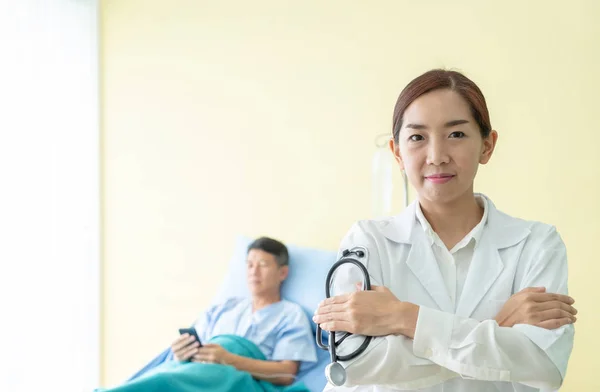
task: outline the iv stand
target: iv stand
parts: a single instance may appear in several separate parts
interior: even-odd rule
[[[391,182],[391,173],[382,173],[380,172],[391,168],[383,167],[383,162],[377,162],[377,159],[381,159],[384,157],[376,155],[384,153],[383,149],[387,149],[390,138],[389,132],[375,136],[375,147],[377,148],[374,159],[373,166],[373,175],[386,176],[385,180]],[[404,206],[407,207],[409,203],[408,188],[408,182],[406,174],[404,170],[402,170],[402,174],[404,199]],[[391,193],[391,187],[389,191]]]

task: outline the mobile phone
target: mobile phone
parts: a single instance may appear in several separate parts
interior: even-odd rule
[[[192,336],[194,336],[195,340],[198,342],[200,347],[202,347],[202,344],[200,339],[195,328],[193,327],[189,328],[180,328],[179,331],[180,335],[186,334],[186,333]]]

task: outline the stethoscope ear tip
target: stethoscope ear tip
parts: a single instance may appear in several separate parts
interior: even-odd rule
[[[343,386],[346,381],[346,372],[344,368],[340,363],[336,362],[331,362],[325,369],[325,374],[328,382],[335,386]]]

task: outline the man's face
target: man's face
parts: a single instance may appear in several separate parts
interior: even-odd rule
[[[279,292],[280,286],[287,276],[288,266],[279,266],[274,255],[258,249],[252,249],[248,252],[247,259],[247,280],[250,291],[253,295],[259,295],[263,294],[272,295]]]

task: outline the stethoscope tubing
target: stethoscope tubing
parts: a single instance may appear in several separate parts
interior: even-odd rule
[[[348,355],[338,356],[336,350],[335,331],[329,332],[329,341],[327,346],[322,341],[322,330],[319,324],[317,326],[316,337],[316,342],[319,347],[330,352],[331,362],[346,361],[353,359],[362,353],[368,346],[372,340],[372,336],[366,336],[360,347]],[[347,257],[350,254],[355,254],[361,258],[360,254],[364,255],[364,251],[359,250],[357,251],[345,251],[344,256],[331,267],[327,275],[325,283],[326,287],[325,288],[326,298],[331,298],[331,292],[330,288],[333,275],[339,266],[346,264],[353,264],[359,268],[363,274],[365,290],[371,290],[371,284],[368,272],[364,264],[355,258]],[[348,334],[341,339],[345,339],[352,334]]]

